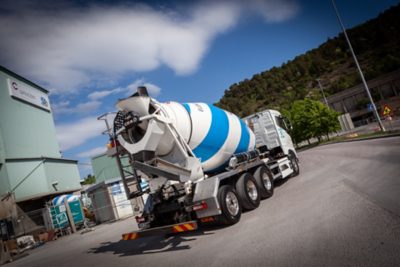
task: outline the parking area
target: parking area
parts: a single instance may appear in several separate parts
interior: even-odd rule
[[[13,266],[170,266],[323,266],[398,266],[400,250],[400,167],[400,137],[388,138],[320,146],[300,153],[301,171],[300,176],[278,183],[272,198],[263,201],[258,209],[243,214],[240,222],[230,227],[203,228],[191,233],[165,237],[157,236],[131,241],[121,241],[121,234],[136,229],[134,219],[130,218],[112,223],[97,226],[93,231],[83,234],[74,234],[46,244],[29,252],[28,256],[6,265]]]

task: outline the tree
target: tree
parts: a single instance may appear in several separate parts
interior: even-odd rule
[[[84,179],[83,183],[82,184],[84,185],[95,184],[96,182],[95,176],[90,174],[88,174]]]
[[[337,117],[339,114],[325,105],[318,101],[308,99],[295,101],[289,110],[284,111],[284,113],[289,119],[293,125],[293,129],[291,134],[295,142],[298,143],[309,139],[315,136],[319,141],[324,134],[329,138],[329,133],[333,132],[341,128],[340,127]]]

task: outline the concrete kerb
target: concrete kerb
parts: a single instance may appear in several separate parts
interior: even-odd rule
[[[317,147],[322,146],[330,145],[339,143],[352,142],[362,141],[369,140],[384,138],[388,138],[393,137],[400,136],[400,132],[398,131],[394,132],[396,133],[392,133],[385,135],[374,136],[368,137],[363,137],[345,140],[341,140],[333,141],[325,143],[320,144],[312,145],[309,147],[304,148],[300,148],[298,151],[300,152]]]

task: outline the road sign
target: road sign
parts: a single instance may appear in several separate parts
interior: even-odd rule
[[[371,103],[369,103],[367,107],[368,111],[372,111],[373,109],[373,107]]]
[[[382,113],[383,116],[389,116],[392,110],[388,105],[384,105]]]

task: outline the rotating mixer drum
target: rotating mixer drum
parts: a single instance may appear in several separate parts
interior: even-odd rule
[[[114,130],[117,131],[123,126],[127,125],[126,121],[131,122],[130,127],[125,130],[125,133],[118,136],[118,140],[123,147],[132,154],[138,153],[142,151],[152,151],[161,158],[166,157],[173,151],[175,145],[173,133],[167,130],[168,125],[172,125],[190,148],[195,156],[200,160],[204,172],[212,172],[225,167],[233,154],[249,151],[255,149],[255,138],[253,133],[244,122],[235,115],[211,105],[203,103],[188,103],[182,104],[175,102],[159,103],[146,95],[137,94],[133,96],[120,101],[117,106],[124,115],[123,120],[116,124],[117,120],[121,120],[121,116],[117,116],[114,123]]]

